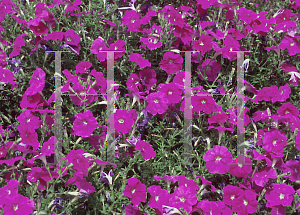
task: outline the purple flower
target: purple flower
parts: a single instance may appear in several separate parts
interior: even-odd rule
[[[132,145],[136,146],[136,143],[139,141],[141,141],[141,133],[138,138],[135,138],[133,135],[132,139],[126,139],[127,142]]]
[[[23,68],[23,64],[17,59],[13,58],[10,60],[8,60],[8,63],[14,71],[15,75],[21,68],[22,66]]]
[[[52,208],[53,206],[57,206],[55,207],[59,210],[62,210],[63,208],[63,206],[61,204],[61,198],[59,197],[57,197],[51,202],[49,207]]]
[[[112,183],[112,176],[114,175],[112,171],[112,168],[107,175],[105,172],[101,172],[100,176],[101,174],[101,177],[100,182],[105,183],[113,184]]]

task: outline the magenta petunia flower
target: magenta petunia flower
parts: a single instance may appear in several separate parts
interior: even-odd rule
[[[82,61],[84,62],[80,62],[76,67],[76,73],[85,73],[92,65],[92,63],[88,61]]]
[[[300,43],[296,38],[288,36],[285,36],[284,39],[283,39],[278,47],[279,48],[283,50],[287,49],[290,56],[296,55],[296,54],[300,53]]]
[[[224,126],[224,124],[229,117],[229,114],[227,114],[223,111],[220,112],[222,113],[216,113],[216,115],[211,115],[210,119],[209,117],[208,119],[208,123],[210,124],[214,123],[218,123],[220,126]]]
[[[169,18],[171,24],[178,26],[181,28],[185,27],[185,26],[187,22],[187,20],[183,18],[182,19],[182,14],[175,10],[171,10],[168,14]]]
[[[129,59],[127,60],[132,61],[138,64],[140,68],[151,67],[151,63],[146,59],[143,58],[142,55],[136,53],[132,53],[131,55],[130,53]]]
[[[280,116],[284,116],[289,113],[297,117],[298,117],[299,113],[299,111],[292,103],[288,102],[287,103],[283,103],[282,105],[277,111]]]
[[[238,155],[234,162],[229,165],[229,173],[233,176],[240,178],[246,178],[249,172],[250,173],[252,170],[252,163],[249,157],[247,157],[243,155]]]
[[[13,44],[13,50],[10,54],[9,57],[11,58],[15,56],[18,56],[20,53],[21,47],[24,46],[25,46],[25,44],[24,37],[28,35],[26,34],[20,34],[22,35],[18,35]]]
[[[277,101],[283,102],[287,100],[285,99],[288,99],[290,94],[291,94],[291,89],[288,84],[288,83],[283,86],[280,86],[278,90],[275,94],[273,98],[272,97],[272,102],[275,103]]]
[[[70,29],[72,30],[67,30],[64,34],[64,40],[67,44],[75,46],[78,46],[80,41],[80,36],[76,33],[75,33],[74,29]]]
[[[128,30],[132,32],[135,31],[137,31],[140,25],[140,16],[142,15],[134,10],[126,10],[126,11],[123,17],[122,18],[122,23],[128,26]]]
[[[26,110],[20,114],[17,118],[21,125],[26,127],[33,132],[40,127],[40,122],[41,122],[38,117],[34,115],[32,111],[27,109],[28,110]]]
[[[207,9],[212,5],[214,5],[214,3],[218,3],[218,0],[197,0],[198,3],[201,4],[202,8],[206,10]]]
[[[16,85],[15,80],[18,80],[14,77],[14,73],[8,69],[3,69],[5,68],[0,67],[0,81],[6,83],[10,83],[13,90],[15,85]]]
[[[153,157],[153,159],[156,155],[156,153],[149,143],[146,142],[141,140],[136,143],[136,149],[140,150],[141,151],[141,155],[145,158],[143,159],[149,159]]]
[[[175,30],[173,31],[174,35],[175,36],[180,38],[184,44],[185,45],[187,45],[192,41],[192,37],[190,36],[195,34],[195,30],[190,27],[191,26],[185,25],[187,26],[180,28],[177,24],[175,27]]]
[[[126,84],[128,88],[128,89],[137,94],[139,93],[139,91],[143,89],[143,87],[140,83],[140,77],[135,73],[134,73],[129,76],[127,81]]]
[[[139,76],[141,80],[143,85],[146,86],[147,90],[149,90],[152,86],[156,84],[157,80],[156,77],[156,73],[154,69],[144,69],[140,71]]]
[[[204,160],[207,161],[206,166],[207,170],[211,173],[215,173],[217,172],[221,174],[225,174],[227,173],[229,169],[229,165],[228,164],[232,162],[232,155],[225,146],[221,146],[215,145],[214,148],[210,149],[206,152],[204,156]]]
[[[229,33],[225,38],[224,42],[223,40],[224,46],[221,50],[222,53],[224,58],[226,58],[231,61],[236,60],[237,56],[237,53],[232,51],[236,51],[240,50],[240,46],[239,42],[234,39],[233,38]],[[215,51],[217,51],[216,49]]]
[[[101,72],[97,72],[95,71],[97,70],[93,69],[90,74],[94,76],[96,80],[96,85],[101,87],[100,92],[102,93],[106,93],[107,83],[107,82],[104,76]]]
[[[201,65],[203,69],[202,71],[200,66],[198,66],[198,68],[202,74],[202,75],[200,74],[198,75],[201,80],[205,80],[202,78],[206,76],[208,81],[213,81],[217,78],[219,71],[220,73],[221,68],[221,64],[214,60],[212,62],[211,59],[206,59]],[[202,76],[203,74],[203,77]]]
[[[73,124],[74,134],[80,136],[85,137],[89,137],[97,127],[97,119],[95,118],[90,110],[88,110],[83,113],[79,113],[75,116],[76,118]]]
[[[49,34],[42,39],[46,40],[48,41],[50,40],[54,40],[52,41],[58,40],[62,41],[64,36],[64,33],[61,31],[56,31],[52,32],[51,34]]]
[[[20,137],[22,138],[22,143],[27,145],[31,145],[35,150],[38,148],[39,148],[39,144],[38,137],[37,133],[34,131],[32,131],[32,128],[25,126],[20,124],[17,128],[20,133]]]
[[[148,38],[142,38],[139,40],[146,44],[147,48],[149,48],[151,51],[157,49],[155,48],[159,48],[163,45],[162,44],[157,38],[153,36],[149,36]]]
[[[298,161],[294,160],[288,160],[286,163],[286,167],[283,171],[283,173],[288,173],[289,171],[290,175],[288,176],[289,180],[294,182],[298,180],[300,180],[300,163]],[[297,147],[298,144],[296,142],[296,147],[299,151],[299,146]],[[296,135],[300,137],[300,135]]]
[[[257,104],[257,101],[270,101],[274,96],[274,92],[277,92],[278,91],[278,87],[274,85],[273,85],[269,87],[264,87],[258,91],[257,95],[253,101],[255,101]]]
[[[33,200],[19,194],[15,194],[12,198],[12,196],[8,196],[6,199],[6,202],[3,208],[3,213],[5,214],[16,215],[20,214],[24,215],[28,215],[32,213],[35,207],[35,204]]]
[[[41,105],[42,101],[41,97],[39,93],[37,93],[31,96],[32,95],[29,95],[23,94],[22,99],[20,103],[20,105],[22,109],[29,108],[36,108]]]
[[[30,86],[25,92],[26,95],[30,95],[31,96],[42,91],[45,85],[45,73],[41,68],[37,68],[32,75],[30,80],[29,82]]]
[[[83,0],[76,0],[73,2],[69,1],[71,0],[66,0],[67,6],[66,10],[65,11],[65,15],[64,13],[65,17],[68,12],[69,12],[71,13],[75,11],[76,10],[78,10],[78,5],[81,5],[82,1]]]
[[[263,141],[263,147],[266,151],[270,152],[274,152],[278,154],[282,154],[283,155],[284,148],[287,143],[287,137],[281,133],[278,129],[274,129],[273,131],[266,132]]]
[[[38,179],[40,182],[39,187],[38,185],[38,190],[46,190],[47,184],[51,179],[51,178],[48,171],[44,165],[42,168],[38,167],[31,167],[31,171],[27,174],[27,179],[32,182],[37,182]],[[56,178],[59,177],[59,174],[55,172],[51,171],[52,178]],[[52,168],[51,164],[49,167]]]
[[[42,18],[39,16],[37,17],[32,20],[27,24],[30,30],[32,30],[36,37],[37,36],[41,36],[43,34],[48,34],[48,27],[42,22]]]
[[[126,42],[122,40],[118,39],[116,42],[111,44],[110,46],[110,50],[122,51],[124,52],[114,52],[114,60],[116,60],[124,55],[126,50],[125,47]]]
[[[167,83],[169,84],[164,84],[162,87],[159,91],[164,93],[169,101],[173,104],[178,103],[181,99],[182,92],[180,90],[175,83]]]
[[[242,196],[241,194],[233,203],[232,208],[234,212],[238,212],[238,214],[245,215],[254,213],[258,208],[258,203],[256,199],[257,195],[254,191],[250,190],[245,190]]]
[[[258,186],[263,187],[264,187],[264,183],[267,183],[271,177],[273,179],[277,178],[277,174],[275,169],[272,167],[265,167],[265,168],[254,174],[253,178],[252,179]]]
[[[272,190],[267,190],[265,196],[266,200],[268,201],[267,206],[268,207],[272,207],[280,205],[285,206],[291,206],[293,199],[293,195],[295,192],[294,188],[292,186],[282,183],[280,184],[274,184]]]
[[[186,188],[191,188],[191,190],[196,191],[198,188],[199,190],[199,187],[196,182],[192,179],[189,179],[184,176],[185,175],[179,175],[181,176],[177,176],[177,180],[179,181],[179,186],[188,187]]]
[[[139,207],[132,205],[126,205],[125,207],[125,211],[126,215],[128,214],[141,215],[142,215],[139,209]]]
[[[95,40],[94,40],[91,46],[91,49],[90,49],[92,53],[97,55],[97,59],[102,62],[103,60],[104,62],[107,57],[107,56],[106,52],[100,52],[103,51],[108,51],[109,49],[105,44],[104,39],[100,38],[99,38]]]
[[[238,198],[243,195],[243,190],[240,188],[235,186],[229,185],[228,185],[224,187],[223,192],[224,193],[223,196],[223,202],[228,205],[231,206],[232,206],[234,201]]]
[[[186,80],[186,79],[185,75],[189,76],[187,78],[191,79],[191,73],[189,72],[183,71],[178,73],[177,73],[174,78],[173,80],[173,84],[174,82],[180,89],[184,90],[184,84]]]
[[[92,183],[86,181],[86,177],[85,179],[82,174],[76,172],[76,173],[73,174],[73,177],[68,179],[65,183],[65,188],[68,184],[72,184],[76,185],[79,190],[78,194],[76,195],[82,196],[86,196],[86,197],[90,194],[96,191],[94,186],[92,186]]]
[[[182,56],[173,52],[168,52],[163,55],[163,59],[160,63],[161,68],[166,71],[166,73],[170,75],[171,74],[176,73],[180,71],[182,67],[183,60]]]
[[[76,171],[78,173],[83,175],[84,176],[88,176],[88,169],[90,165],[89,166],[89,162],[87,159],[83,154],[86,153],[81,149],[77,149],[79,150],[71,150],[67,156],[66,158],[68,161],[68,162],[73,164],[74,165],[73,167]]]
[[[122,109],[124,110],[116,110],[116,113],[114,115],[114,126],[116,131],[118,132],[122,132],[124,134],[129,133],[132,129],[133,124],[134,126],[134,121],[130,113],[128,113],[126,109]]]
[[[170,200],[175,207],[175,204],[177,209],[184,208],[188,214],[192,211],[192,206],[196,204],[197,204],[197,200],[196,191],[192,190],[191,188],[187,188],[184,186],[179,186],[174,192]]]
[[[145,202],[146,200],[147,195],[146,190],[146,186],[140,182],[141,181],[136,178],[129,178],[128,180],[127,178],[128,185],[125,186],[125,190],[123,192],[124,195],[130,198],[130,199],[133,204],[133,205],[137,205],[141,202]]]
[[[18,188],[19,182],[15,179],[11,179],[4,187],[0,188],[0,208],[4,208],[3,207],[6,202],[6,198],[8,197],[12,197],[18,194]]]
[[[0,148],[0,158],[4,158],[7,154],[7,149],[3,146],[1,147]]]
[[[211,37],[207,35],[202,34],[198,40],[196,41],[191,42],[193,43],[193,48],[198,51],[201,51],[202,54],[206,53],[207,51],[211,50],[212,46],[211,41]],[[206,59],[209,60],[211,59]]]
[[[192,97],[191,103],[193,108],[193,111],[196,111],[198,114],[200,111],[204,111],[207,114],[209,114],[217,110],[216,105],[216,103],[214,99],[213,99],[211,94],[206,91],[202,92],[200,92],[193,96]]]
[[[81,105],[86,104],[84,105],[90,104],[98,99],[96,98],[98,97],[90,96],[96,94],[96,90],[95,92],[94,88],[90,88],[90,84],[85,90],[83,87],[78,81],[73,88],[77,94],[76,96],[72,96],[72,100],[75,105]],[[84,103],[82,102],[85,98],[85,96],[87,100]]]
[[[168,104],[169,102],[164,93],[159,92],[157,93],[150,93],[148,96],[148,103],[146,109],[148,112],[152,114],[152,115],[161,114],[165,113],[168,108]]]
[[[207,200],[203,200],[197,203],[196,208],[199,208],[198,210],[198,211],[203,213],[206,215],[213,214],[222,214],[222,208],[217,206],[219,205],[215,202],[212,202]],[[199,210],[199,209],[202,210],[200,211]]]
[[[166,205],[168,203],[169,199],[169,195],[167,190],[163,189],[159,186],[155,185],[151,185],[147,190],[150,194],[151,196],[148,205],[149,207],[157,209],[161,212],[162,212],[162,205]]]

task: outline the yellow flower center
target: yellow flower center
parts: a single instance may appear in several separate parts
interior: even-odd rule
[[[207,102],[204,100],[201,101],[203,105],[204,104]]]
[[[154,102],[157,103],[159,102],[158,99],[155,99]]]
[[[272,143],[274,144],[272,145],[276,145],[276,141],[277,142],[275,139]]]
[[[120,123],[124,123],[124,120],[123,119],[119,119],[118,122]]]
[[[231,198],[232,201],[235,197],[235,195],[231,195],[230,199]]]
[[[216,155],[216,160],[218,160],[218,161],[222,159],[221,157],[217,156]]]
[[[285,114],[289,113],[288,109],[286,112],[285,110]]]
[[[67,41],[71,41],[71,38],[69,37],[68,36]]]
[[[181,196],[180,201],[185,202],[186,199],[183,197],[182,198]]]
[[[87,124],[87,121],[85,120],[82,122],[85,124]]]
[[[167,93],[171,95],[172,93],[172,91],[170,91]]]
[[[294,46],[296,44],[293,42],[289,44],[291,45],[289,46]]]
[[[240,167],[243,167],[243,164],[242,163],[238,163],[239,168]]]
[[[246,205],[248,205],[248,201],[244,200],[244,205],[248,206]]]
[[[198,44],[202,46],[204,45],[202,41]]]
[[[286,195],[281,193],[280,196],[280,201],[282,198],[283,200],[285,196]]]
[[[14,205],[13,208],[15,212],[18,208],[18,205]]]

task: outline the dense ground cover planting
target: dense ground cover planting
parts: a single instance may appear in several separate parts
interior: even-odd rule
[[[12,214],[134,214],[221,214],[300,214],[300,166],[299,159],[300,141],[299,126],[300,91],[298,86],[300,77],[300,0],[274,1],[262,0],[239,2],[235,0],[154,1],[136,0],[129,1],[75,0],[24,1],[1,0],[0,9],[0,158],[0,213],[5,215]],[[47,51],[66,51],[61,53],[62,116],[59,124],[55,116],[55,90],[57,86],[57,53]],[[114,145],[108,144],[107,134],[110,128],[107,111],[112,111],[114,118]],[[104,51],[116,51],[113,56],[114,81],[107,81],[110,74],[110,55]],[[113,83],[115,107],[107,103],[109,87]],[[185,160],[187,144],[190,148],[191,163]],[[245,51],[242,66],[238,63],[241,56],[235,51]],[[62,131],[62,147],[60,152],[58,132]],[[187,52],[191,53],[191,72],[188,65]],[[241,134],[245,134],[245,141],[237,144]],[[186,133],[192,134],[190,141],[186,142]],[[244,98],[244,106],[238,98]],[[242,83],[244,88],[240,89],[238,83]],[[192,96],[186,96],[191,89]],[[191,79],[191,87],[186,84]]]

